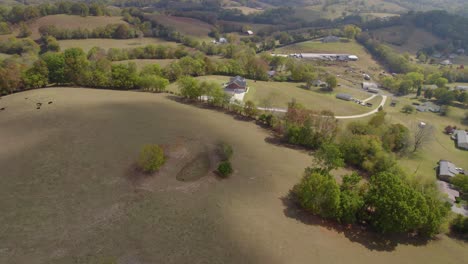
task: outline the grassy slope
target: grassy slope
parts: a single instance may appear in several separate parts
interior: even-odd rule
[[[162,24],[173,28],[183,34],[195,37],[204,40],[210,39],[208,35],[211,30],[212,30],[213,26],[207,23],[200,20],[185,17],[181,17],[161,15],[153,15],[154,19],[158,22]]]
[[[433,46],[443,41],[429,32],[412,26],[395,26],[372,31],[373,34],[380,40],[388,43],[391,47],[395,48],[398,52],[408,52],[415,55],[417,51],[425,47]],[[395,43],[399,43],[402,45],[395,45]]]
[[[144,46],[151,44],[158,45],[165,45],[172,46],[181,45],[174,42],[166,41],[161,39],[153,38],[139,38],[137,39],[91,39],[69,40],[60,40],[59,43],[62,50],[73,47],[80,47],[84,50],[87,51],[94,47],[99,47],[107,49],[114,48],[132,48]]]
[[[1,263],[162,263],[305,263],[314,258],[314,263],[385,263],[403,263],[411,259],[411,263],[461,263],[468,258],[467,245],[444,236],[424,244],[403,244],[384,243],[377,237],[347,230],[337,231],[313,217],[303,218],[297,210],[286,208],[281,199],[300,178],[303,168],[311,163],[307,153],[267,143],[268,133],[251,123],[239,121],[225,114],[181,104],[165,99],[165,95],[90,89],[52,88],[19,93],[2,98],[1,103],[9,108],[0,114],[0,165],[2,169],[0,191],[0,219]],[[141,146],[150,143],[187,147],[188,153],[218,141],[223,139],[234,146],[233,164],[235,172],[230,179],[221,181],[209,176],[195,182],[178,182],[172,174],[157,175],[133,184],[126,178]],[[35,101],[54,101],[36,111]],[[181,150],[181,157],[188,154]],[[172,167],[173,172],[181,168]]]

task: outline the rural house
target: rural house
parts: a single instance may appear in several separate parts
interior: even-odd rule
[[[456,143],[457,147],[461,149],[468,150],[468,132],[464,130],[455,130],[452,135],[451,138],[456,141]]]
[[[246,79],[240,76],[234,76],[236,77],[231,77],[229,82],[226,84],[225,89],[226,92],[235,93],[242,93],[247,91],[247,84]]]
[[[347,101],[350,101],[354,98],[351,95],[342,93],[340,93],[336,95],[336,98],[339,99]]]
[[[452,163],[448,161],[444,160],[440,160],[437,172],[437,176],[440,180],[445,181],[450,183],[450,180],[454,177],[459,174],[464,174],[464,170],[460,168],[458,168]]]
[[[449,60],[445,60],[441,62],[440,61],[440,65],[447,66],[454,64]]]

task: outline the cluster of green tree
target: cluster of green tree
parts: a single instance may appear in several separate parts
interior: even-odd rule
[[[313,149],[317,149],[322,145],[333,141],[337,133],[338,125],[333,113],[330,111],[323,111],[319,112],[306,109],[301,105],[293,101],[288,106],[288,110],[283,120],[279,125],[281,126],[279,130],[283,136],[285,141],[291,144],[297,145]]]
[[[377,231],[385,234],[398,233],[416,233],[420,235],[430,237],[440,232],[442,225],[446,220],[450,207],[449,203],[442,200],[434,186],[424,188],[408,181],[408,177],[394,164],[392,168],[383,168],[373,171],[369,183],[363,183],[362,178],[356,173],[344,176],[340,186],[329,172],[341,166],[347,162],[346,158],[349,153],[342,152],[342,147],[332,143],[323,145],[315,155],[321,167],[306,169],[302,180],[293,188],[292,193],[302,207],[313,214],[342,223],[351,224],[357,223],[370,225]]]
[[[76,39],[99,38],[106,38],[125,39],[141,37],[144,36],[142,32],[136,29],[125,24],[110,24],[104,27],[98,27],[94,29],[90,30],[85,28],[71,29],[62,29],[58,28],[54,25],[45,25],[40,27],[39,31],[42,36],[52,36],[59,40],[66,39]]]
[[[463,239],[468,240],[468,217],[463,217],[462,215],[458,215],[452,222],[450,227],[453,234],[454,234],[461,237]]]
[[[453,101],[457,101],[463,104],[468,104],[468,94],[466,91],[458,90],[450,90],[447,88],[448,80],[439,72],[425,74],[417,72],[410,72],[404,75],[394,76],[386,76],[381,79],[382,86],[396,94],[405,95],[412,93],[416,93],[417,97],[423,95],[427,99],[435,98],[437,103],[441,105],[450,105]],[[429,88],[422,92],[422,88],[423,84],[435,85],[439,88],[433,90]]]
[[[233,171],[232,165],[230,161],[232,157],[233,153],[233,149],[231,145],[225,143],[221,143],[220,146],[220,157],[221,161],[218,166],[217,171],[218,175],[223,178],[227,178]]]
[[[44,54],[29,68],[12,60],[4,60],[0,68],[0,72],[6,73],[0,76],[1,90],[2,95],[25,89],[45,87],[50,84],[71,85],[78,85],[88,87],[123,89],[136,89],[138,88],[149,91],[158,92],[164,91],[169,82],[166,78],[163,77],[164,74],[158,65],[151,65],[147,66],[138,72],[134,63],[112,65],[108,59],[95,50],[90,51],[88,56],[79,48],[71,48],[61,52],[48,52]]]
[[[378,41],[374,39],[367,33],[361,33],[356,38],[359,43],[366,47],[369,52],[377,59],[382,62],[388,67],[390,71],[397,73],[407,73],[412,71],[416,71],[417,66],[411,63],[408,58],[401,54],[382,44]]]
[[[20,55],[24,53],[31,53],[36,54],[39,50],[40,48],[38,44],[32,40],[28,38],[21,39],[11,38],[6,40],[0,41],[0,53],[12,54],[16,54]]]
[[[182,46],[174,47],[162,45],[156,45],[150,44],[143,47],[132,48],[126,49],[110,48],[107,52],[105,50],[97,48],[93,48],[93,52],[98,52],[103,55],[107,57],[111,61],[117,61],[135,59],[179,59],[188,55],[188,51]]]
[[[61,1],[62,2],[50,3],[45,3],[37,5],[15,5],[10,9],[4,7],[0,7],[0,22],[6,22],[15,23],[24,22],[33,19],[49,15],[60,14],[65,14],[85,16],[91,15],[92,16],[99,16],[106,15],[107,11],[105,5],[96,2],[90,3],[81,2]]]

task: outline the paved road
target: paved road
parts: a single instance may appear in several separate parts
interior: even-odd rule
[[[387,95],[379,95],[382,96],[382,100],[378,107],[377,107],[369,112],[363,114],[347,116],[335,116],[336,119],[354,119],[361,118],[369,116],[378,112],[380,107],[385,105],[387,99]],[[279,108],[268,108],[258,107],[259,110],[265,111],[278,112],[283,113],[287,112],[287,109]],[[376,94],[375,94],[370,97],[362,101],[365,102],[371,100],[377,96],[380,96]]]

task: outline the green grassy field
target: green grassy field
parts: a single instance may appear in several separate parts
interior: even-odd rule
[[[313,87],[311,91],[301,88],[302,83],[276,82],[269,82],[248,80],[249,91],[244,98],[244,101],[251,100],[261,107],[268,107],[287,108],[287,104],[293,99],[302,104],[308,109],[321,110],[331,110],[337,115],[348,115],[365,113],[369,111],[369,108],[361,106],[355,103],[336,99],[335,97],[337,93],[348,93],[359,99],[364,99],[370,97],[371,95],[361,90],[352,88],[340,87],[336,88],[332,93],[319,92],[318,88]],[[229,77],[225,76],[216,76],[206,76],[198,77],[199,80],[204,80],[217,82],[221,85],[229,81]],[[178,93],[177,83],[172,83],[167,90]]]
[[[460,167],[468,168],[468,151],[464,151],[456,148],[453,140],[442,131],[448,125],[457,125],[458,127],[468,129],[468,127],[461,124],[461,120],[466,110],[453,107],[450,108],[449,116],[443,117],[437,114],[429,112],[411,114],[409,115],[400,112],[403,105],[410,104],[415,101],[407,98],[397,98],[400,102],[397,107],[386,107],[386,111],[389,113],[388,117],[392,122],[401,123],[410,128],[415,126],[420,122],[424,122],[434,127],[434,138],[426,145],[422,151],[402,160],[402,165],[406,167],[409,173],[422,178],[423,180],[430,181],[435,179],[435,171],[436,163],[441,159],[445,159],[450,161]]]
[[[153,38],[137,38],[135,39],[90,39],[68,40],[62,40],[58,41],[62,50],[69,48],[76,47],[81,47],[83,50],[88,51],[94,47],[101,47],[107,49],[114,48],[118,48],[122,49],[127,48],[132,48],[144,46],[152,44],[155,45],[159,45],[174,46],[181,45],[174,42],[166,41],[161,39]]]
[[[307,153],[267,143],[268,133],[252,123],[241,121],[222,113],[178,103],[161,94],[74,88],[48,88],[20,93],[3,97],[0,104],[8,108],[0,113],[0,165],[2,169],[0,191],[0,238],[1,244],[0,263],[188,263],[305,263],[313,259],[318,263],[401,263],[411,259],[411,263],[462,263],[468,256],[465,243],[453,240],[444,235],[426,244],[412,243],[382,243],[378,236],[346,230],[339,231],[313,217],[302,218],[298,211],[285,206],[281,199],[300,178],[304,167],[311,163],[311,157]],[[209,172],[199,180],[187,182],[177,181],[180,170],[220,141],[233,145],[234,153],[232,161],[235,172],[228,180],[219,180]],[[150,143],[163,144],[169,157],[165,167],[156,175],[143,177],[134,171],[133,165],[141,147]],[[53,101],[37,111],[35,102]]]

